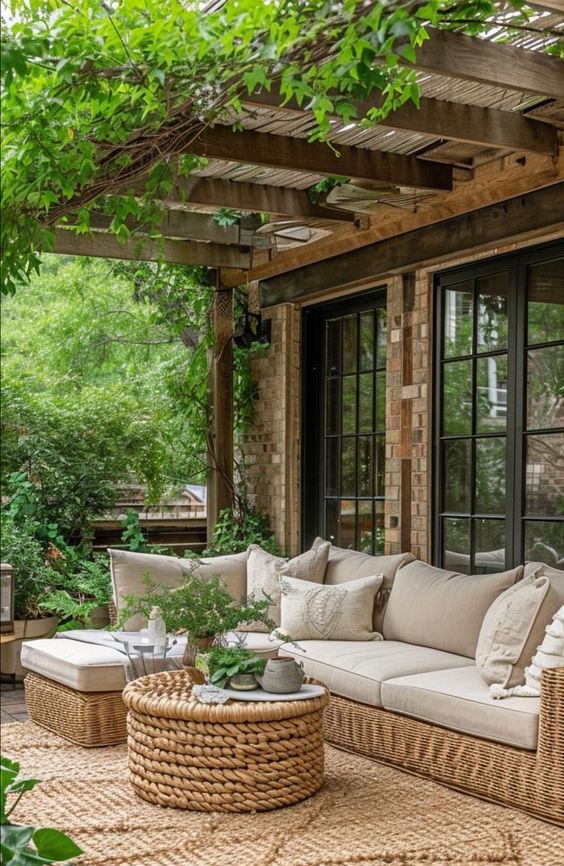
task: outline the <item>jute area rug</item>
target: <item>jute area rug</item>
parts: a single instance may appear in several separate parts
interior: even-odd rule
[[[2,754],[20,760],[26,774],[44,781],[20,802],[14,821],[63,829],[87,852],[75,861],[76,866],[413,866],[500,866],[560,866],[564,861],[564,831],[514,810],[484,802],[383,765],[327,747],[325,783],[317,795],[300,804],[272,812],[246,815],[208,814],[161,808],[137,799],[128,782],[126,746],[86,750],[73,745],[29,722],[6,725],[2,728]]]

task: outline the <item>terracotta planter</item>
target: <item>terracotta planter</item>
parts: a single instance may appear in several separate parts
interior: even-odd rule
[[[57,615],[38,619],[28,620],[14,620],[14,640],[3,645],[0,657],[0,673],[21,678],[27,673],[21,666],[20,661],[21,644],[23,640],[31,640],[52,637],[56,631],[59,621]]]

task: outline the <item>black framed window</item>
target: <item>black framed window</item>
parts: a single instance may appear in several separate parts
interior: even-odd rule
[[[303,443],[303,536],[306,547],[318,533],[337,545],[377,553],[384,552],[385,393],[386,385],[386,345],[387,333],[385,288],[348,300],[308,309],[304,312]]]
[[[540,560],[564,568],[564,245],[558,243],[438,275],[436,283],[437,313],[436,317],[434,499],[434,560],[443,567],[468,573],[498,571],[527,560]]]

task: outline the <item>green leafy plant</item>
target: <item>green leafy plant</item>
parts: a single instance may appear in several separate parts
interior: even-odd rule
[[[38,251],[54,244],[54,225],[69,214],[75,214],[74,230],[80,234],[89,230],[89,207],[94,203],[111,218],[111,232],[121,240],[130,237],[130,218],[158,235],[163,212],[156,203],[169,193],[175,184],[174,161],[186,150],[186,141],[201,146],[200,137],[216,121],[238,126],[243,99],[258,88],[269,91],[276,82],[283,100],[310,107],[315,122],[309,138],[327,140],[334,115],[346,123],[358,116],[357,104],[375,92],[382,96],[365,120],[372,125],[409,100],[418,101],[417,71],[405,64],[414,62],[416,50],[427,37],[427,26],[449,27],[477,34],[500,24],[500,39],[514,26],[526,28],[532,13],[521,0],[508,0],[511,17],[499,23],[497,0],[429,0],[423,3],[364,3],[358,0],[329,4],[325,0],[261,3],[249,0],[217,4],[204,15],[199,3],[179,3],[175,0],[125,0],[112,6],[98,0],[53,4],[13,0],[3,29],[2,54],[3,133],[4,137],[2,238],[4,257],[3,292],[11,293],[41,267]],[[145,174],[145,195],[136,195],[135,184]],[[548,42],[555,46],[558,33],[553,31]],[[118,185],[125,195],[111,197]],[[187,160],[181,160],[183,170],[193,167]]]
[[[215,211],[213,215],[213,219],[219,226],[226,227],[236,224],[240,219],[241,215],[239,211],[226,207],[222,207]]]
[[[222,689],[235,674],[247,674],[260,675],[265,671],[266,659],[260,658],[250,650],[243,647],[226,647],[220,645],[211,647],[207,654],[207,658],[211,682]]]
[[[186,575],[178,588],[172,588],[160,585],[148,574],[145,578],[147,592],[142,596],[124,595],[124,607],[120,615],[119,626],[138,613],[148,618],[153,607],[159,606],[168,631],[177,632],[186,632],[190,641],[199,639],[219,636],[236,629],[239,624],[258,621],[273,629],[275,625],[268,615],[271,600],[266,597],[261,600],[236,601],[226,590],[219,576],[215,576],[209,580],[203,580],[195,574]]]
[[[13,566],[16,577],[15,586],[15,619],[29,619],[38,618],[45,615],[38,603],[45,592],[45,587],[49,579],[49,570],[45,564],[45,556],[43,548],[37,539],[35,525],[30,521],[23,523],[16,523],[10,514],[3,512],[1,516],[1,553],[2,561],[8,562]]]
[[[67,835],[56,829],[17,825],[9,820],[22,796],[33,789],[40,781],[36,779],[18,779],[20,764],[3,756],[0,759],[0,801],[1,847],[2,863],[11,866],[36,866],[64,862],[84,853]],[[14,797],[13,801],[8,806],[8,799]]]
[[[45,596],[37,603],[40,609],[58,615],[60,620],[59,631],[88,627],[92,627],[91,617],[96,608],[107,604],[111,597],[111,581],[107,557],[101,554],[95,555],[92,560],[82,558],[81,549],[65,547],[62,552],[57,548],[51,548],[50,555],[51,566],[47,575],[48,585]]]
[[[250,544],[258,544],[265,550],[274,554],[279,554],[280,550],[269,524],[268,518],[249,506],[237,509],[229,508],[221,511],[214,529],[211,541],[204,552],[204,556],[215,556],[245,551]]]
[[[348,178],[336,176],[326,176],[307,190],[308,196],[310,200],[313,204],[318,204],[323,200],[324,194],[329,192],[336,187],[346,184],[350,181]]]

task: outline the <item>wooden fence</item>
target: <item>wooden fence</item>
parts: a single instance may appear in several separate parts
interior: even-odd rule
[[[145,519],[140,517],[140,526],[145,536],[150,544],[165,546],[181,557],[188,548],[199,554],[205,549],[207,541],[207,523],[205,518],[176,519],[172,518],[154,519]],[[93,521],[94,540],[93,545],[95,550],[104,551],[107,547],[120,548],[127,547],[121,539],[124,529],[122,521],[111,519],[101,519]]]

